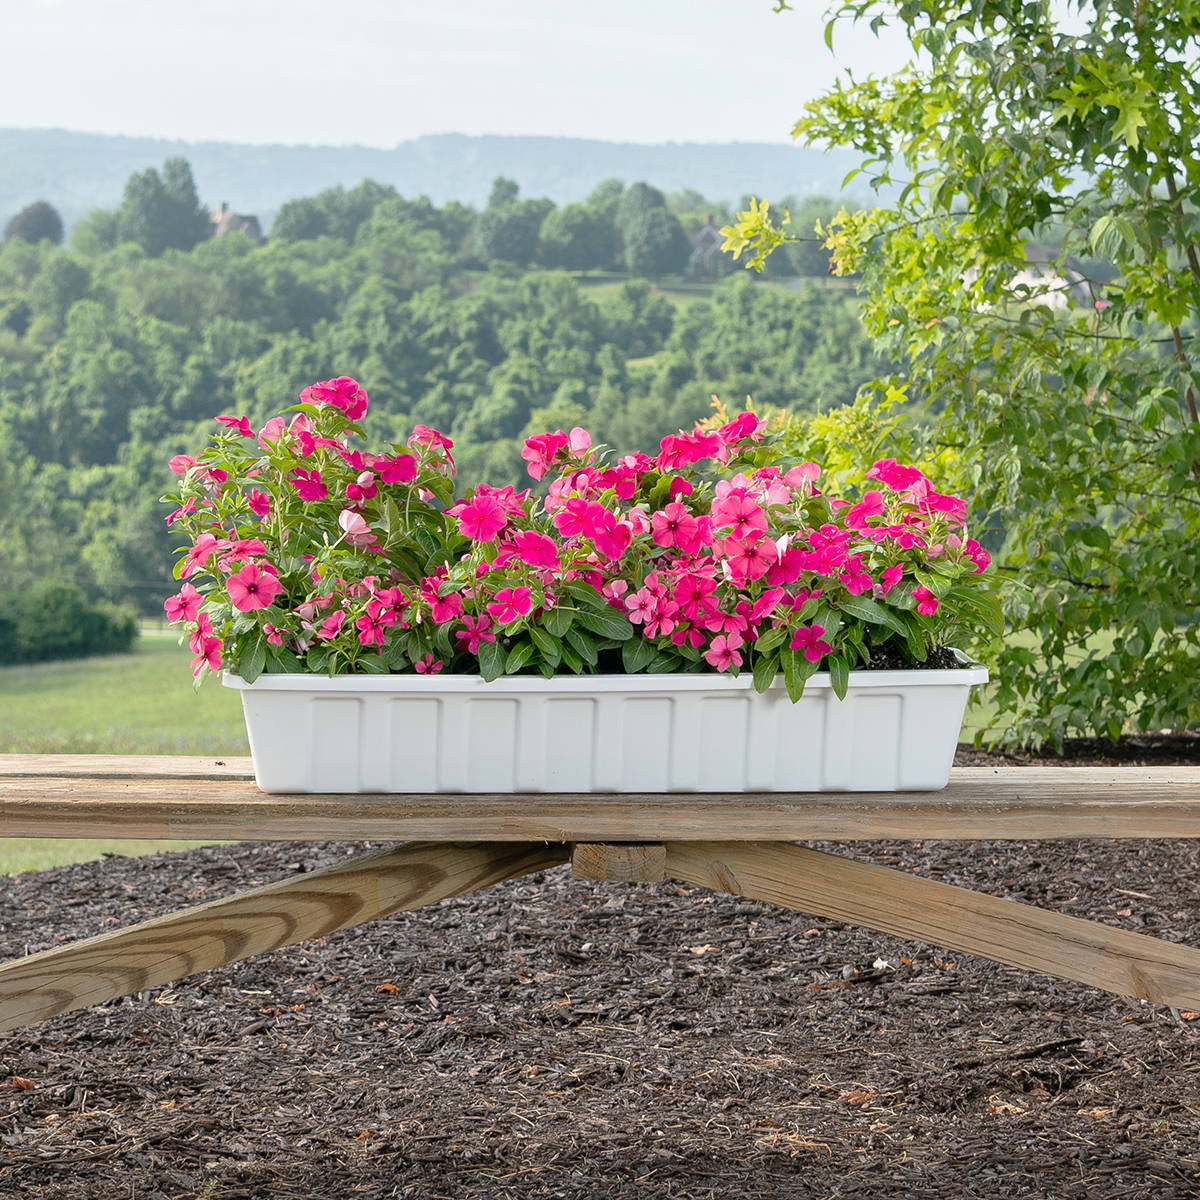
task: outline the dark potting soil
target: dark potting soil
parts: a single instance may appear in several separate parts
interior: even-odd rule
[[[58,1200],[259,1200],[593,1198],[870,1198],[1172,1200],[1200,1196],[1200,1014],[1168,1010],[925,946],[674,883],[622,885],[576,881],[562,868],[300,945],[0,1037],[0,1196]],[[825,849],[1192,945],[1200,945],[1200,856],[1193,841],[871,843]],[[218,897],[361,853],[365,845],[257,843],[98,862],[0,880],[0,952],[9,957]]]

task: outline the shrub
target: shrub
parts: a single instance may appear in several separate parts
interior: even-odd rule
[[[103,603],[91,603],[81,587],[72,583],[45,580],[22,592],[0,596],[0,663],[13,664],[128,652],[137,636],[137,625],[133,612]]]

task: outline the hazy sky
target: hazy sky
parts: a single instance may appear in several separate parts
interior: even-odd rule
[[[785,141],[803,102],[824,90],[845,63],[862,73],[891,70],[906,58],[907,44],[891,33],[877,39],[866,30],[843,30],[831,55],[823,43],[824,0],[795,0],[796,12],[773,14],[771,0],[0,0],[6,75],[0,95],[0,126],[55,128],[188,139],[389,146],[421,134],[447,132],[563,135],[634,141]]]

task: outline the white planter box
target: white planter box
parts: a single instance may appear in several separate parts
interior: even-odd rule
[[[946,786],[970,686],[987,681],[987,670],[974,666],[962,669],[851,672],[848,697],[839,702],[825,673],[812,676],[799,703],[792,705],[781,683],[760,696],[748,675],[682,674],[616,676],[506,677],[491,683],[466,675],[325,676],[264,674],[252,684],[227,674],[223,682],[241,691],[258,786],[270,793],[607,793],[936,790]]]

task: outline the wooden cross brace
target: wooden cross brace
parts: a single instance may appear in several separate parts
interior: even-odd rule
[[[679,841],[647,843],[496,842],[412,842],[369,853],[336,865],[0,965],[0,1030],[6,1031],[90,1005],[179,980],[191,974],[571,861],[576,874],[589,879],[624,881],[674,879],[909,938],[1176,1008],[1200,1009],[1200,950],[783,842]]]

